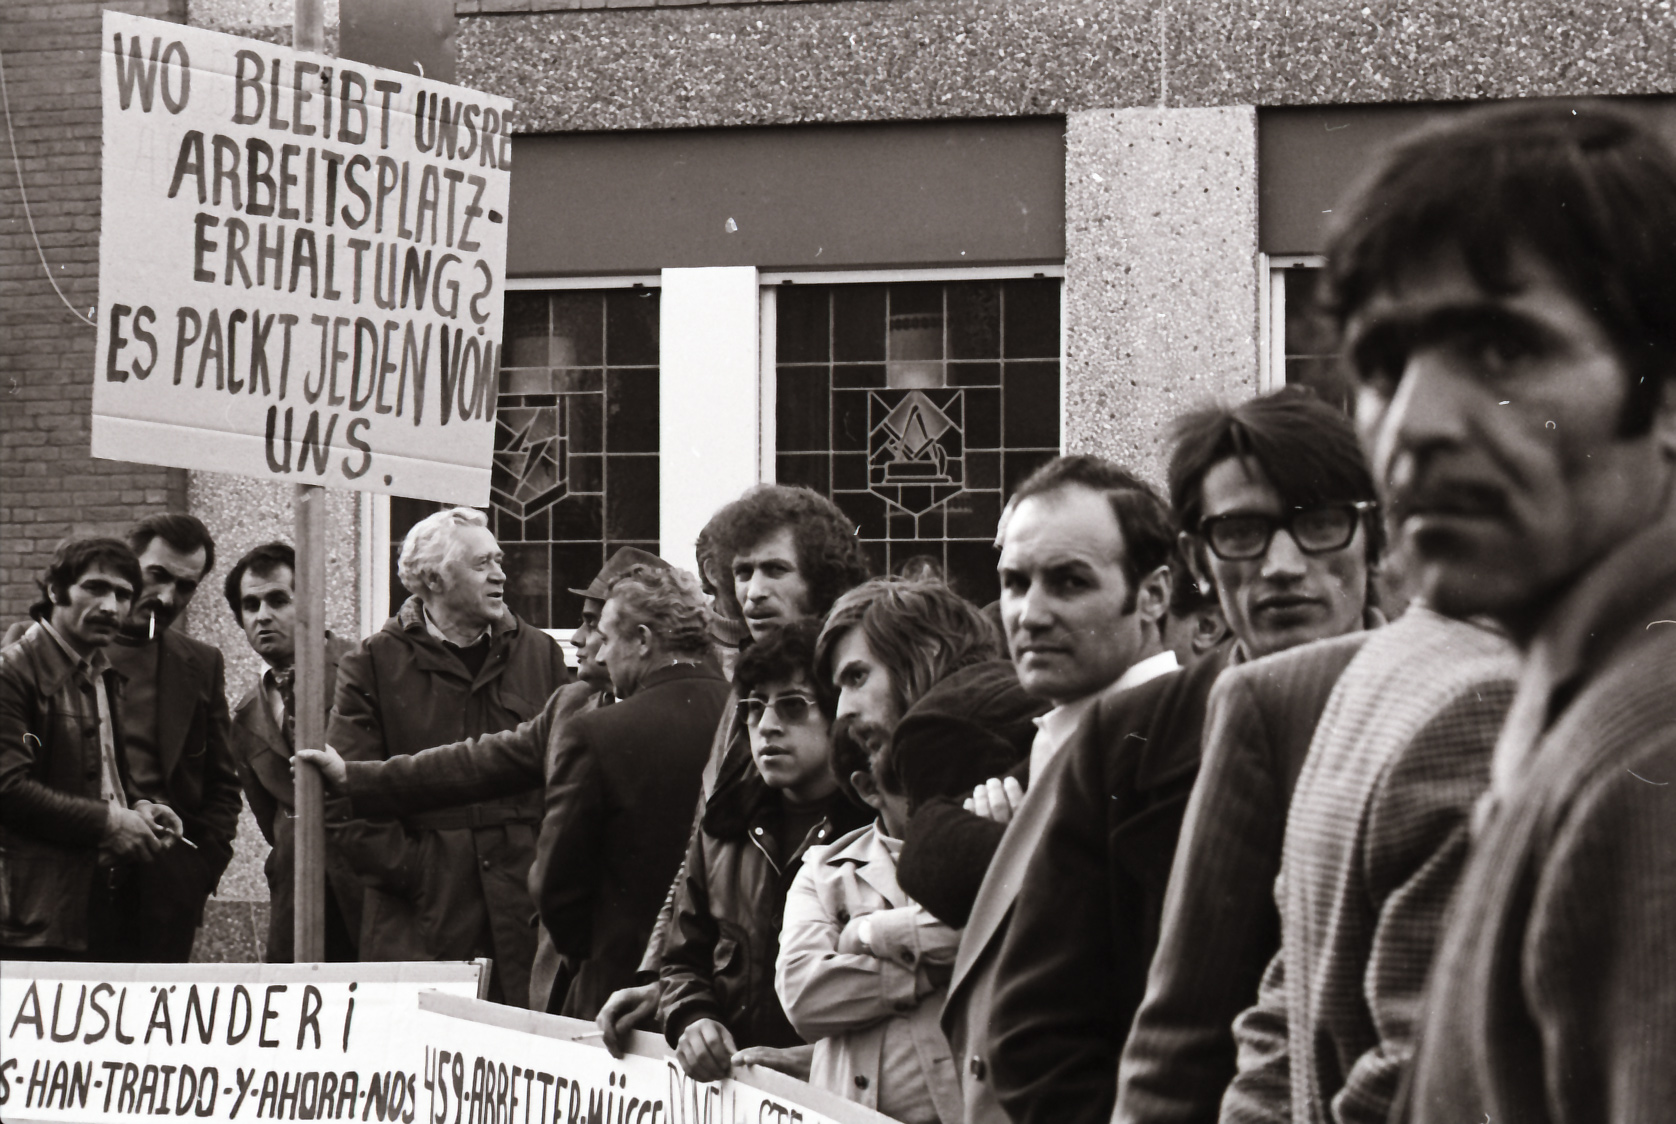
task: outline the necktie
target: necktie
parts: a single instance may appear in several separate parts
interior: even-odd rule
[[[295,705],[294,690],[295,668],[287,668],[273,672],[276,687],[280,694],[283,708],[282,725],[283,734],[288,750],[294,752],[294,730],[295,726],[294,715]]]

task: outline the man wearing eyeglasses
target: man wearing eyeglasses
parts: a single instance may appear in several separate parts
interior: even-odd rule
[[[1015,1124],[1070,1120],[1103,1124],[1112,1113],[1120,1060],[1157,957],[1177,964],[1192,999],[1181,1019],[1229,1040],[1228,1023],[1252,1000],[1278,931],[1271,894],[1288,789],[1328,694],[1360,640],[1313,646],[1309,642],[1356,633],[1380,618],[1368,606],[1382,538],[1373,510],[1374,486],[1353,429],[1345,416],[1303,391],[1284,391],[1231,406],[1208,407],[1178,418],[1169,473],[1171,504],[1192,573],[1217,596],[1235,643],[1184,672],[1100,701],[1066,752],[1055,810],[1023,880],[1015,917],[1001,954],[990,1061],[996,1093]],[[1188,804],[1201,801],[1194,779],[1233,751],[1259,764],[1258,782],[1219,793],[1255,804],[1244,817],[1194,815]],[[1205,857],[1186,891],[1214,917],[1215,932],[1195,922],[1180,941],[1191,954],[1158,943],[1182,897],[1178,830],[1183,849]],[[1208,1015],[1203,994],[1236,996]],[[1257,825],[1246,839],[1228,824]],[[1221,1083],[1233,1075],[1230,1050]]]

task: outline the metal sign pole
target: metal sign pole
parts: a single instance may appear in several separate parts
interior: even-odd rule
[[[295,588],[297,608],[294,736],[298,747],[319,748],[325,744],[325,581],[326,492],[320,485],[296,485],[294,494]],[[294,839],[294,962],[301,963],[325,960],[325,845],[323,783],[317,768],[304,766],[294,769],[295,832]],[[300,50],[325,52],[322,0],[295,0],[293,46]]]

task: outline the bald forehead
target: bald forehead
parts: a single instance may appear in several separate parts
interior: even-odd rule
[[[1028,496],[1013,507],[1002,534],[1002,566],[1008,566],[1010,557],[1016,561],[1044,554],[1067,555],[1107,561],[1121,560],[1125,552],[1123,535],[1109,498],[1105,492],[1079,485],[1068,485],[1051,491]]]

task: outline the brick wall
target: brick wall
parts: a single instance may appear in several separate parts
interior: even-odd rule
[[[100,91],[98,70],[101,9],[108,6],[156,18],[184,20],[186,0],[139,0],[109,5],[93,2],[21,3],[9,0],[0,19],[7,98],[18,160],[14,163],[10,146],[0,147],[0,427],[0,622],[21,619],[36,594],[34,581],[60,539],[75,534],[119,532],[137,517],[163,510],[185,510],[186,474],[177,470],[92,459],[89,455],[89,414],[96,333],[62,302],[47,278],[48,267],[70,304],[85,316],[97,299],[100,186]],[[41,250],[38,254],[22,204],[26,192]]]

